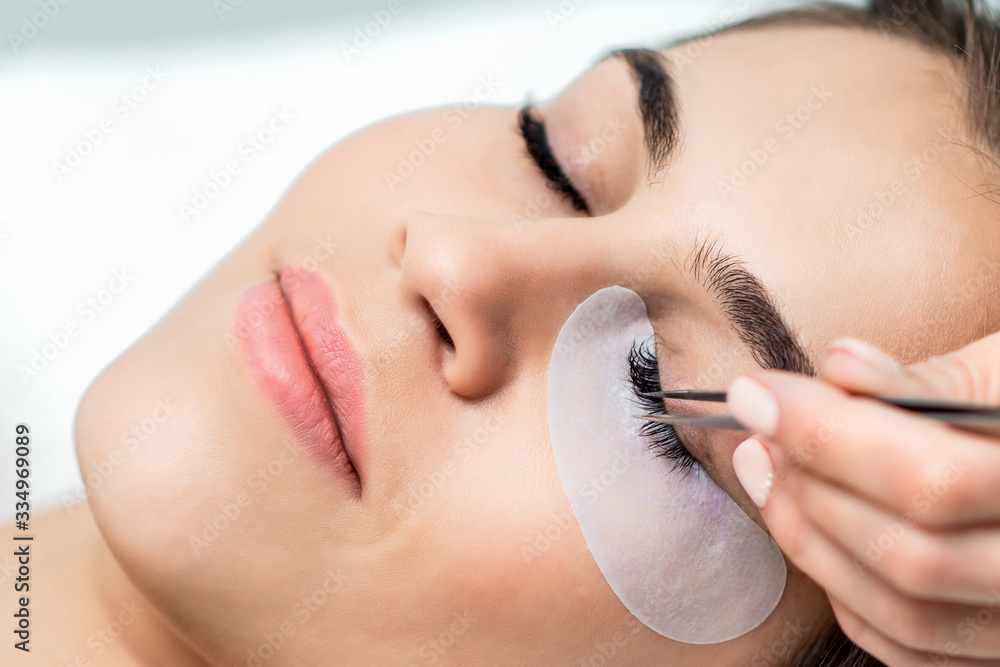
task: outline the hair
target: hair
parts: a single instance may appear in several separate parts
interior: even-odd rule
[[[950,61],[963,85],[957,92],[965,104],[963,121],[974,151],[995,169],[1000,166],[1000,25],[996,11],[977,0],[871,0],[866,8],[861,8],[825,3],[768,14],[726,27],[716,32],[790,26],[842,27],[875,31],[888,38],[897,38],[916,43]],[[830,623],[792,654],[786,665],[790,667],[876,667],[884,664],[853,643],[835,621]]]
[[[791,659],[785,664],[789,667],[885,667],[884,663],[869,654],[850,640],[839,627],[836,622],[832,622],[811,640],[791,655]]]

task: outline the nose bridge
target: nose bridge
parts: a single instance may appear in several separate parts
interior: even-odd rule
[[[479,397],[496,389],[503,381],[517,357],[533,349],[549,348],[558,326],[574,306],[593,291],[614,281],[609,272],[614,263],[599,251],[598,231],[585,219],[520,220],[498,221],[451,215],[422,215],[407,222],[402,260],[402,287],[412,299],[426,299],[454,342],[454,355],[445,358],[445,377],[454,392],[470,397]]]
[[[444,310],[454,307],[483,309],[487,319],[510,318],[517,310],[546,300],[545,294],[591,294],[587,284],[602,282],[600,276],[607,273],[614,264],[609,255],[596,252],[604,237],[596,228],[588,230],[584,219],[563,219],[499,222],[459,216],[434,216],[417,220],[408,225],[404,261],[404,279],[410,288],[423,294],[435,307]]]

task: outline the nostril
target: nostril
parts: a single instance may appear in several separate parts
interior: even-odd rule
[[[428,301],[424,298],[424,304],[434,323],[437,331],[442,340],[450,347],[454,348],[454,342],[450,334]]]
[[[448,345],[454,349],[454,342],[450,335],[448,331],[439,319],[436,322],[437,329],[443,341]]]

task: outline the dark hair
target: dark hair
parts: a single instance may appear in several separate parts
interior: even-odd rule
[[[827,3],[768,14],[724,28],[718,32],[785,26],[818,26],[855,28],[875,31],[887,37],[909,40],[949,59],[963,83],[963,90],[956,91],[965,101],[964,121],[974,151],[995,167],[1000,167],[1000,30],[997,13],[977,0],[871,0],[869,6],[862,9]],[[788,667],[876,667],[884,664],[853,643],[834,621],[795,652],[787,663]]]
[[[845,635],[836,622],[832,622],[795,652],[791,654],[790,660],[786,663],[787,667],[885,667],[884,663],[872,656],[855,644]]]

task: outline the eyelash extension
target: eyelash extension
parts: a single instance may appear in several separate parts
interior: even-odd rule
[[[653,339],[649,338],[642,342],[634,342],[628,355],[629,378],[631,386],[639,407],[647,414],[667,414],[662,399],[647,395],[661,390],[658,368],[658,360],[651,346]],[[654,450],[658,456],[673,462],[675,470],[679,468],[686,471],[700,468],[700,464],[692,455],[682,441],[672,425],[649,421],[644,421],[639,433],[650,440],[650,448]]]
[[[590,215],[590,210],[585,200],[564,172],[556,159],[549,143],[545,123],[535,115],[534,107],[527,103],[518,113],[518,129],[524,141],[528,154],[552,188],[564,198],[570,202],[574,209]]]

